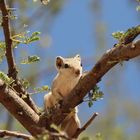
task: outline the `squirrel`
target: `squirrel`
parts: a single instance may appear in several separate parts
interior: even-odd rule
[[[68,96],[73,88],[75,87],[79,80],[82,74],[82,66],[81,59],[80,55],[77,54],[75,57],[69,58],[64,58],[60,56],[57,56],[56,59],[56,68],[58,72],[52,83],[51,90],[49,93],[44,96],[44,101],[45,109],[46,111],[50,109],[59,103],[60,100],[62,100]],[[62,130],[70,137],[72,137],[80,126],[80,121],[77,114],[78,110],[76,106],[73,111],[64,119],[60,127],[61,127],[61,131]]]

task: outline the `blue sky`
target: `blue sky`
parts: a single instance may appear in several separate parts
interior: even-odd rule
[[[80,54],[84,54],[93,55],[95,46],[95,42],[93,34],[94,30],[95,30],[93,26],[96,22],[97,18],[94,13],[91,9],[91,0],[84,1],[76,0],[70,0],[72,1],[68,1],[63,9],[60,13],[56,18],[51,31],[51,35],[53,39],[53,43],[51,47],[55,49],[54,55],[70,55],[71,52],[73,54],[81,51]],[[138,19],[136,15],[135,7],[130,5],[127,0],[122,0],[124,1],[118,0],[113,0],[105,1],[103,0],[101,17],[99,17],[106,26],[107,30],[107,31],[106,35],[108,40],[107,41],[109,44],[109,48],[116,41],[111,37],[112,32],[114,32],[120,30],[124,30],[128,29],[128,28],[136,25],[139,23]]]

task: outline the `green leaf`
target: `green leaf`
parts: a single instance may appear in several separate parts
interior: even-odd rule
[[[23,79],[22,78],[21,83],[25,89],[28,89],[30,85],[29,81],[27,79]]]
[[[2,62],[4,57],[5,57],[6,49],[6,45],[4,41],[0,41],[0,64]]]
[[[33,32],[31,36],[32,37],[36,36],[42,33],[37,31],[35,32]]]
[[[5,84],[9,85],[13,82],[15,81],[13,79],[8,77],[6,74],[1,71],[0,72],[0,79],[5,82]]]
[[[127,44],[131,42],[131,40],[132,42],[134,38],[139,34],[140,30],[140,26],[136,26],[136,27],[129,28],[124,34],[122,40],[121,38],[121,42],[122,42],[126,44],[127,42]]]
[[[119,42],[118,44],[125,44],[125,45],[133,41],[135,38],[140,32],[140,27],[138,24],[138,26],[130,28],[125,32],[120,32],[112,33],[112,36],[120,41]]]
[[[36,32],[38,31],[34,32],[30,35],[32,36],[26,36],[24,42],[26,44],[32,43],[32,42],[40,40],[40,37],[38,35],[42,32]]]
[[[112,35],[115,39],[120,40],[121,40],[122,36],[123,38],[124,32],[123,31],[120,31],[112,33]]]
[[[50,90],[50,89],[48,85],[44,85],[44,86],[36,88],[34,88],[35,92],[36,93],[40,93],[45,92]]]
[[[6,49],[6,45],[4,41],[0,41],[0,49],[4,49],[5,50]]]
[[[28,43],[30,43],[34,41],[40,40],[40,37],[36,36],[37,37],[33,37],[28,40]]]
[[[94,86],[93,91],[98,91],[99,89],[99,88],[96,84],[95,87]]]
[[[104,96],[103,92],[99,91],[98,91],[94,92],[94,93],[92,97],[92,100],[95,101],[96,101],[103,98],[103,94]]]
[[[29,33],[31,31],[25,31],[27,32],[23,32],[19,34],[14,35],[13,37],[12,35],[12,40],[17,43],[20,44],[20,43],[25,44],[29,44],[36,41],[40,40],[39,34],[40,36],[41,32],[35,31],[37,32],[33,32],[30,36]]]
[[[38,55],[35,55],[31,56],[27,56],[29,57],[21,61],[21,64],[29,64],[40,61],[40,57],[36,56]]]
[[[89,101],[88,104],[89,107],[92,107],[93,103],[92,101]]]
[[[92,103],[103,98],[103,94],[104,95],[102,91],[100,91],[98,86],[96,86],[98,85],[94,86],[94,88],[89,92],[88,97],[90,99],[86,100],[88,101],[88,106],[90,107],[94,104]]]

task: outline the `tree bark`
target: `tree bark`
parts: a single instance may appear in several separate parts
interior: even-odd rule
[[[19,122],[34,136],[35,136],[40,133],[41,133],[41,129],[38,127],[39,117],[23,100],[23,99],[18,96],[15,92],[16,91],[14,91],[3,83],[4,82],[0,80],[0,101],[5,107]]]

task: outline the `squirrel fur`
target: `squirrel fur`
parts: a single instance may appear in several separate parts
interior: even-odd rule
[[[44,100],[45,110],[48,110],[57,105],[60,100],[62,100],[68,96],[73,88],[75,87],[79,80],[82,74],[82,66],[81,59],[80,55],[76,55],[75,57],[69,58],[64,58],[60,56],[57,56],[56,59],[56,68],[58,72],[52,83],[51,91],[47,94],[44,96]],[[72,137],[80,126],[80,121],[77,114],[78,110],[76,106],[73,111],[65,118],[61,125],[61,129],[66,132],[66,134],[70,137]]]

